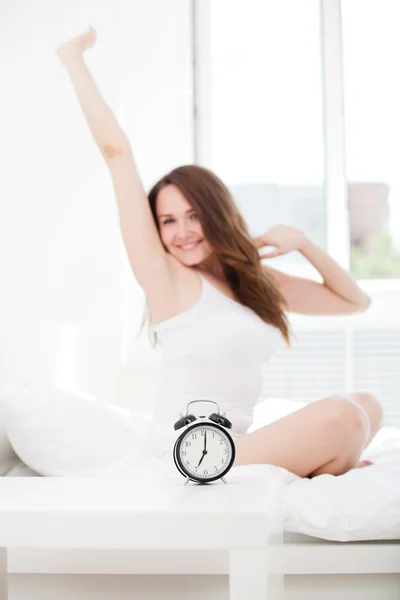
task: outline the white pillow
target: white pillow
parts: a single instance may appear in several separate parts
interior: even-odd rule
[[[5,409],[4,419],[6,431],[11,444],[16,453],[24,463],[42,475],[49,476],[95,476],[99,471],[112,469],[113,463],[137,455],[140,448],[140,440],[145,433],[149,418],[114,406],[106,404],[86,394],[60,389],[50,385],[23,384],[0,387],[0,397]]]
[[[6,430],[4,426],[4,405],[0,400],[0,476],[6,475],[15,465],[18,461],[18,457],[16,456],[8,437]]]
[[[307,406],[307,403],[299,401],[295,401],[273,398],[267,398],[256,405],[253,412],[253,423],[248,430],[249,433],[259,428],[269,424],[277,420],[306,406]]]

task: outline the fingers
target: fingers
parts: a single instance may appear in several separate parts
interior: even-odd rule
[[[91,35],[94,41],[95,39],[96,41],[97,35],[97,31],[91,26],[89,26],[88,31]]]
[[[263,255],[260,255],[260,260],[264,259],[265,258],[271,258],[276,257],[281,255],[281,253],[279,250],[275,250],[268,253],[264,253]]]
[[[72,56],[76,56],[77,53],[82,53],[95,44],[97,37],[97,33],[95,29],[90,25],[87,30],[68,41],[63,43],[56,48],[57,53],[61,59],[67,59]]]
[[[263,237],[261,236],[257,236],[259,237],[254,237],[252,241],[256,248],[258,249],[262,248],[265,244],[264,245]]]

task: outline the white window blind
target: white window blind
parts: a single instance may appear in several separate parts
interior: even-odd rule
[[[292,349],[284,349],[277,353],[264,370],[264,380],[263,397],[268,398],[289,399],[294,401],[309,402],[334,394],[342,394],[354,391],[363,391],[375,394],[384,407],[384,425],[400,427],[400,325],[395,328],[388,326],[355,326],[349,322],[336,326],[330,320],[331,326],[314,329],[301,329],[296,331]]]

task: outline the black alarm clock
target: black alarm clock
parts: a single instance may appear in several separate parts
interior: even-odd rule
[[[174,425],[174,429],[179,430],[186,425],[186,429],[178,436],[173,449],[173,456],[175,464],[178,470],[186,479],[185,485],[190,481],[203,484],[215,481],[219,479],[226,483],[224,477],[233,465],[235,457],[235,444],[227,429],[232,429],[232,424],[225,416],[220,414],[219,407],[216,402],[208,400],[197,400],[189,402],[186,415],[181,417]],[[211,402],[217,406],[218,412],[212,413],[209,417],[201,416],[197,419],[194,415],[187,412],[190,404],[197,402]]]

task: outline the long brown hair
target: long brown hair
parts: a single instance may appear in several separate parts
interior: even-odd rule
[[[156,200],[161,189],[171,184],[175,185],[195,210],[202,227],[204,235],[222,265],[223,272],[237,300],[254,311],[265,322],[278,328],[288,344],[290,343],[288,322],[284,310],[286,306],[285,301],[278,288],[275,278],[262,267],[258,252],[249,233],[247,225],[240,213],[229,190],[211,170],[195,165],[185,165],[175,169],[160,179],[150,190],[148,197],[156,227],[160,231],[156,210]],[[146,309],[140,331],[149,317],[148,305]],[[154,333],[153,346],[158,342]]]

